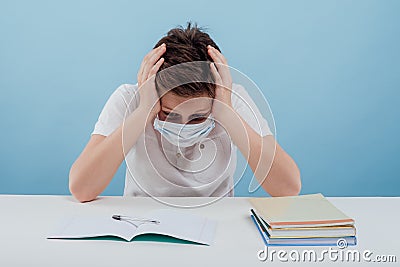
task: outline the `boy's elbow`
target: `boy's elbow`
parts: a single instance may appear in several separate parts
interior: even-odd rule
[[[287,190],[287,195],[295,196],[300,194],[302,185],[301,182],[301,177],[299,169],[296,167],[294,172],[291,176],[291,182]]]
[[[75,184],[70,182],[69,187],[69,189],[73,197],[78,201],[82,203],[91,201],[95,199],[97,197],[81,189],[76,185]]]
[[[270,193],[271,196],[281,197],[286,196],[296,196],[300,194],[301,188],[301,182],[297,182],[293,181],[292,182],[288,184],[283,188],[277,192],[273,193]]]
[[[292,173],[288,173],[286,176],[285,183],[281,184],[279,189],[275,192],[272,193],[271,196],[279,196],[277,197],[286,196],[296,196],[300,194],[301,188],[301,182],[300,173],[297,167],[296,168]]]
[[[290,196],[296,196],[300,194],[301,190],[301,182],[295,184],[292,186],[293,187],[289,189],[288,194]]]
[[[91,201],[93,200],[97,197],[86,190],[82,189],[82,185],[78,182],[83,179],[82,178],[73,173],[72,168],[69,175],[69,190],[73,197],[77,200],[82,203]]]

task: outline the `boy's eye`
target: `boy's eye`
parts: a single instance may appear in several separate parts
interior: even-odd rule
[[[208,117],[197,117],[192,119],[188,122],[191,123],[197,123],[205,121],[207,118]]]

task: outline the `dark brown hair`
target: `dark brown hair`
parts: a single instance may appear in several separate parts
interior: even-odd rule
[[[195,23],[188,22],[186,28],[180,26],[169,31],[166,36],[159,40],[154,47],[155,48],[164,43],[166,44],[166,50],[162,57],[164,57],[164,62],[156,74],[155,84],[160,95],[170,90],[177,95],[185,97],[196,96],[200,96],[206,93],[213,98],[215,97],[215,88],[214,79],[212,75],[208,64],[204,63],[194,64],[185,64],[183,68],[171,68],[173,71],[162,71],[172,66],[184,63],[197,61],[208,62],[213,62],[212,58],[207,53],[207,46],[210,45],[220,51],[219,47],[215,43],[206,32]],[[178,80],[191,81],[183,84]],[[173,84],[182,84],[175,87]]]

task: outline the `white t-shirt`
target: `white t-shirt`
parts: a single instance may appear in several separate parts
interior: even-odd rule
[[[160,133],[154,129],[152,123],[148,123],[144,131],[130,151],[126,155],[125,160],[127,168],[125,181],[124,196],[153,196],[157,197],[170,196],[213,196],[234,196],[234,175],[237,158],[237,148],[233,143],[225,130],[217,123],[205,140],[193,146],[185,148],[179,148],[165,141],[161,142]],[[138,84],[121,84],[109,98],[99,116],[92,133],[107,136],[113,132],[122,125],[124,119],[138,107],[139,103]],[[267,122],[260,113],[257,107],[243,86],[234,83],[232,87],[232,106],[241,117],[261,136],[272,135]]]

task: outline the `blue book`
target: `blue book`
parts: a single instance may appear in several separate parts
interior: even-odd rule
[[[331,237],[309,238],[270,238],[267,232],[262,230],[257,218],[253,215],[250,215],[260,234],[266,246],[336,246],[340,248],[344,248],[348,246],[353,246],[357,244],[357,240],[355,236],[339,237]]]

